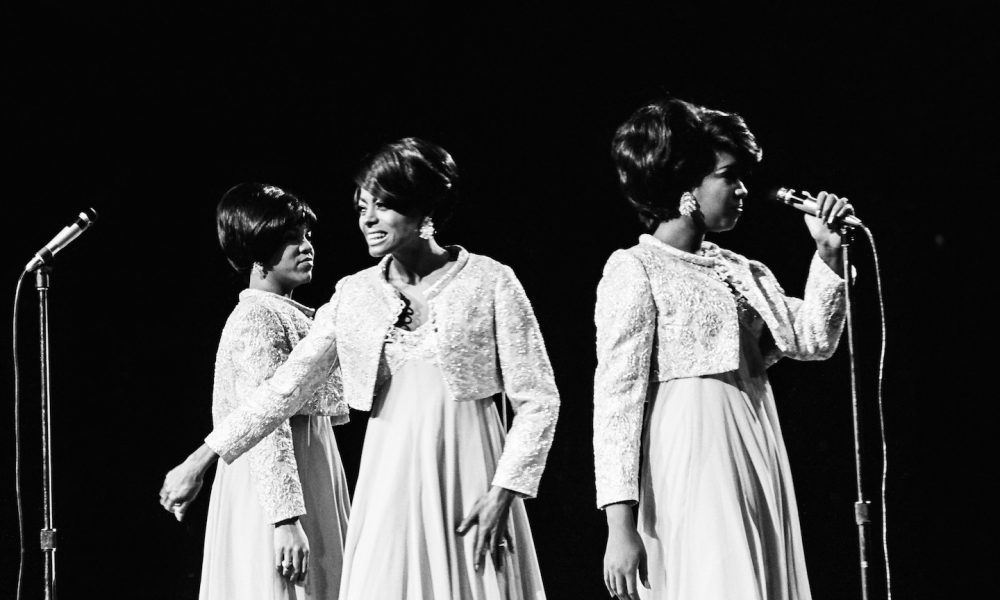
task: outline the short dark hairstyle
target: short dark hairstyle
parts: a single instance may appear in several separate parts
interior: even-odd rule
[[[285,233],[302,225],[313,228],[318,220],[309,206],[294,195],[278,187],[259,183],[241,183],[231,188],[224,194],[217,207],[216,218],[219,243],[229,263],[240,273],[248,272],[255,262],[265,262],[283,244]]]
[[[761,151],[753,135],[739,115],[708,109],[677,98],[667,98],[638,109],[617,130],[612,142],[612,155],[622,192],[647,230],[652,230],[657,223],[678,217],[680,198],[683,192],[697,186],[716,166],[716,151],[727,151],[748,166],[760,161]]]
[[[731,153],[738,162],[748,167],[755,165],[761,161],[763,154],[761,147],[741,116],[737,114],[701,107],[699,113],[705,130],[714,149]]]
[[[391,209],[407,215],[431,216],[437,229],[446,223],[451,216],[457,203],[459,178],[456,164],[450,154],[440,146],[415,137],[408,137],[386,145],[364,160],[355,180],[357,186],[356,196],[363,188]]]

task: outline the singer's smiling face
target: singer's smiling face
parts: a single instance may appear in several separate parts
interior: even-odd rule
[[[715,154],[717,159],[714,170],[705,177],[699,186],[692,191],[698,203],[700,212],[707,231],[726,231],[734,228],[743,210],[743,201],[747,195],[748,191],[742,180],[745,176],[745,169],[730,152],[720,151]]]
[[[372,257],[384,257],[410,245],[420,243],[419,230],[421,220],[419,217],[406,215],[390,208],[382,201],[376,198],[367,190],[361,189],[357,194],[356,210],[358,211],[359,226]]]
[[[270,258],[266,266],[267,276],[279,289],[281,293],[288,293],[300,285],[311,282],[313,276],[314,260],[314,249],[311,242],[312,232],[307,226],[303,225],[286,232],[281,245]]]

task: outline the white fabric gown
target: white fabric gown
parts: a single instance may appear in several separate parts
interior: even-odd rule
[[[523,500],[515,499],[511,506],[508,527],[516,552],[504,553],[503,568],[496,570],[488,557],[480,574],[473,569],[474,532],[462,537],[455,530],[475,501],[489,490],[504,442],[504,432],[492,398],[457,402],[448,391],[438,364],[433,322],[429,322],[412,332],[395,327],[384,344],[381,386],[367,428],[345,548],[341,600],[533,600],[545,598]]]
[[[300,415],[290,418],[293,443],[307,513],[299,517],[310,546],[309,571],[305,585],[289,585],[277,576],[273,547],[274,526],[263,512],[250,472],[250,465],[245,455],[228,465],[219,460],[208,511],[200,593],[201,600],[255,599],[260,600],[336,600],[341,577],[343,544],[347,526],[350,503],[347,484],[329,417]]]
[[[638,528],[647,552],[651,591],[639,586],[639,596],[647,600],[811,600],[791,475],[771,390],[758,344],[764,323],[752,308],[740,306],[741,361],[738,370],[713,376],[679,378],[653,385],[642,442],[643,451]]]

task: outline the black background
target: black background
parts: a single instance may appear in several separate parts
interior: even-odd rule
[[[889,321],[886,400],[890,449],[889,534],[898,598],[962,597],[979,591],[996,559],[985,491],[996,478],[988,439],[994,428],[983,347],[989,348],[990,256],[977,250],[975,240],[988,241],[996,188],[992,107],[982,91],[997,72],[996,50],[983,15],[951,4],[945,9],[802,8],[775,1],[733,11],[720,5],[685,8],[620,7],[611,12],[512,4],[453,12],[418,4],[361,9],[337,4],[215,2],[196,5],[147,1],[113,5],[34,3],[4,17],[4,110],[3,276],[11,293],[22,264],[85,205],[97,207],[101,221],[56,260],[51,301],[55,514],[61,597],[195,598],[199,579],[207,489],[182,525],[159,507],[156,495],[165,472],[196,446],[209,429],[212,368],[219,333],[242,285],[228,269],[214,239],[214,206],[224,190],[245,179],[273,183],[298,193],[319,214],[316,278],[295,297],[315,307],[326,301],[337,278],[371,264],[350,209],[351,179],[362,156],[393,139],[414,134],[435,141],[453,153],[462,175],[463,202],[451,227],[438,238],[512,265],[533,301],[564,398],[558,430],[538,499],[527,504],[547,592],[554,599],[604,597],[600,574],[606,527],[594,504],[591,417],[595,287],[608,254],[633,243],[640,229],[615,188],[608,150],[612,132],[634,109],[666,92],[744,115],[765,150],[765,161],[750,183],[751,199],[738,229],[712,239],[768,264],[792,294],[802,291],[812,243],[798,213],[764,201],[764,190],[779,185],[848,195],[879,241]],[[827,363],[782,363],[770,370],[795,480],[812,588],[816,600],[859,597],[848,369],[844,345]],[[30,280],[21,302],[23,481],[26,527],[25,598],[41,598],[36,293]],[[879,335],[871,251],[859,243],[856,293],[858,352],[866,445],[866,494],[877,505],[880,466],[874,408]],[[0,595],[13,598],[17,568],[11,356],[5,352],[0,531]],[[355,476],[366,415],[336,431],[350,480]],[[884,594],[878,519],[870,541],[876,598]]]

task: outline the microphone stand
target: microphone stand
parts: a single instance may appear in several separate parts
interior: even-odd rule
[[[858,538],[862,600],[868,600],[869,594],[869,565],[867,555],[867,538],[870,521],[869,514],[870,502],[864,498],[862,475],[862,459],[860,421],[854,338],[853,308],[851,300],[852,278],[852,270],[850,260],[850,247],[852,240],[852,229],[846,227],[840,232],[843,238],[842,253],[843,278],[845,282],[846,324],[848,342],[853,422],[853,429],[857,498],[854,504],[855,521],[858,532]]]
[[[50,416],[51,412],[50,395],[49,344],[48,315],[48,292],[52,267],[43,265],[36,271],[36,286],[39,295],[40,323],[40,365],[41,379],[40,384],[42,428],[43,512],[43,528],[40,534],[41,549],[44,556],[44,600],[56,600],[56,564],[55,560],[56,542],[56,530],[53,525],[51,441]]]

